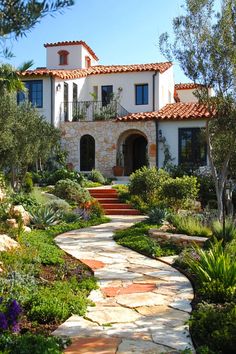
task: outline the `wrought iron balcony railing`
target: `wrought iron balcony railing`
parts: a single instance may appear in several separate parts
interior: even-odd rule
[[[100,101],[82,101],[66,102],[62,103],[61,108],[61,121],[98,121],[114,119],[118,117],[122,117],[130,113],[126,109],[121,106],[119,102],[114,100],[107,103]]]

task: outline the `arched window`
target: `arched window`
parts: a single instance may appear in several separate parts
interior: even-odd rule
[[[86,56],[85,59],[85,67],[88,68],[91,66],[91,58],[88,56]]]
[[[58,50],[59,58],[59,65],[68,65],[68,58],[69,52],[65,50],[60,50],[59,52]]]
[[[95,142],[94,138],[90,135],[87,134],[87,135],[82,136],[80,142],[80,170],[83,171],[90,171],[95,168]]]

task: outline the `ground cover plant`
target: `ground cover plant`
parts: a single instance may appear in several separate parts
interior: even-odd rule
[[[151,228],[156,228],[160,226],[156,224],[152,224],[148,221],[144,221],[136,224],[129,228],[122,230],[116,231],[114,238],[117,243],[122,246],[130,248],[138,252],[148,256],[153,257],[168,256],[177,254],[180,252],[180,248],[168,242],[161,244],[161,245],[157,242],[153,240],[149,237],[148,232]]]
[[[17,218],[18,226],[13,230],[11,235],[17,239],[19,246],[8,251],[0,252],[0,260],[2,271],[0,275],[0,352],[7,353],[47,353],[62,353],[65,343],[59,339],[50,337],[49,334],[63,321],[73,314],[83,315],[88,304],[92,304],[87,298],[91,290],[96,289],[97,285],[91,270],[79,261],[71,257],[57,247],[54,241],[55,236],[63,232],[86,227],[109,221],[103,215],[102,210],[80,185],[79,192],[89,198],[88,202],[81,203],[79,209],[76,203],[71,205],[64,200],[50,194],[43,192],[41,188],[34,188],[30,193],[22,192],[18,194],[10,192],[4,200],[4,208],[0,214],[1,221],[3,225],[9,216],[9,212],[14,205],[24,205],[25,210],[30,213],[31,226],[31,233],[23,232],[21,217]],[[77,206],[77,211],[72,209]],[[18,331],[18,334],[11,334]]]

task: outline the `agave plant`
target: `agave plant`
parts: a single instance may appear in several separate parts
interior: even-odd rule
[[[168,218],[169,214],[170,214],[168,210],[157,207],[152,208],[148,214],[150,223],[157,224],[159,225],[164,223],[164,221]]]
[[[33,224],[35,228],[40,229],[46,229],[46,228],[59,222],[61,217],[61,215],[60,211],[54,211],[53,208],[46,206],[42,206],[31,213],[31,223]]]

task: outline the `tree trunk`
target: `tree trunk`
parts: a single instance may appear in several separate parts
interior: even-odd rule
[[[228,171],[228,167],[232,151],[229,151],[224,160],[222,164],[222,166],[221,173],[219,174],[214,164],[213,155],[213,148],[212,146],[210,133],[209,126],[210,122],[208,121],[207,120],[206,127],[206,128],[207,151],[211,170],[215,186],[217,199],[218,213],[218,218],[221,222],[223,218],[223,206],[224,188],[226,183]]]

